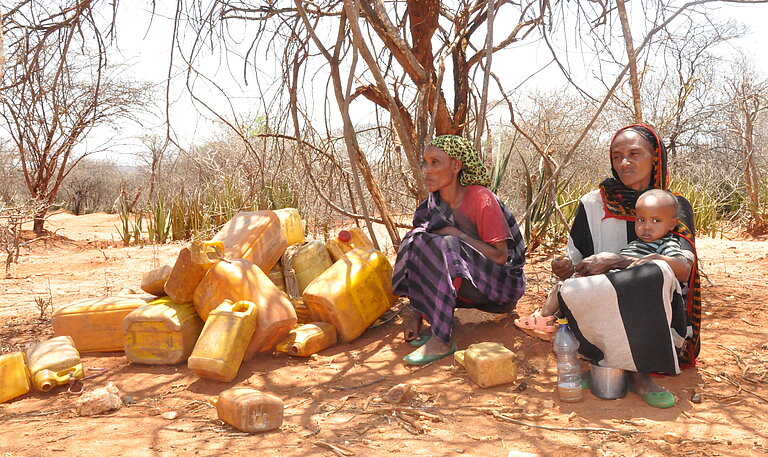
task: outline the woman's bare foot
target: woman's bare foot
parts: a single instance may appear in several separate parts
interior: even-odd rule
[[[419,337],[422,325],[422,318],[421,314],[416,311],[412,310],[412,314],[410,318],[405,322],[404,335],[404,339],[407,343]]]
[[[666,390],[654,383],[652,379],[648,373],[629,372],[629,376],[636,393],[640,395],[653,392],[663,392]]]

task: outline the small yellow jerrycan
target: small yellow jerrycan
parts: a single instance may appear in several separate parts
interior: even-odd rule
[[[360,247],[352,250],[313,280],[306,288],[303,295],[304,303],[311,313],[313,320],[332,323],[337,329],[339,342],[350,342],[358,337],[386,311],[394,304],[391,281],[392,275],[392,267],[384,254],[375,249]]]
[[[46,392],[58,385],[62,385],[69,382],[70,377],[78,380],[84,377],[84,370],[77,350],[71,337],[67,336],[59,336],[33,345],[26,350],[26,359],[32,382],[36,389]]]
[[[218,262],[224,251],[224,244],[219,241],[193,241],[190,245],[181,250],[164,286],[165,293],[176,303],[191,303],[193,299],[193,293],[209,269]]]
[[[324,322],[314,322],[302,325],[290,331],[285,343],[285,352],[291,355],[296,356],[308,357],[336,344],[337,340],[337,334],[336,329],[332,324]]]
[[[224,251],[224,244],[219,241],[194,241],[187,247],[182,249],[165,284],[165,292],[175,303],[192,303],[192,297],[198,285],[205,275],[218,261]]]
[[[373,244],[360,227],[355,227],[348,230],[342,230],[337,233],[336,237],[330,239],[326,242],[326,246],[332,260],[334,262],[338,261],[345,254],[351,250],[358,247],[368,247],[373,248]]]
[[[260,211],[242,211],[235,214],[214,236],[211,240],[224,242],[224,256],[228,259],[245,259],[254,263],[266,273],[270,271],[282,254],[288,245],[285,235],[281,228],[280,219],[273,211],[264,210]]]
[[[273,211],[278,218],[280,222],[281,229],[285,235],[288,245],[304,242],[303,224],[299,213],[296,208],[281,208]]]
[[[203,322],[197,314],[193,304],[177,304],[168,297],[164,297],[153,301],[148,304],[136,309],[126,316],[122,323],[123,333],[125,337],[125,350],[126,356],[131,362],[158,365],[170,365],[185,362],[190,355],[202,330]]]
[[[166,295],[164,288],[172,270],[171,265],[164,265],[147,272],[142,276],[141,287],[143,291],[156,296],[161,297]]]
[[[296,244],[288,247],[282,257],[283,271],[285,279],[286,293],[292,298],[300,297],[307,285],[321,273],[329,268],[333,263],[326,247],[321,241],[310,241],[302,244]]]
[[[277,397],[246,386],[236,386],[222,392],[211,401],[215,405],[219,419],[242,431],[251,433],[272,430],[280,427],[283,421],[284,407],[283,401]]]
[[[233,380],[236,376],[246,351],[248,344],[252,337],[256,328],[256,319],[257,307],[253,302],[245,301],[239,301],[234,303],[230,300],[226,300],[209,314],[199,338],[188,360],[188,368],[201,377],[226,382]]]
[[[0,403],[4,402],[22,395],[26,394],[31,388],[28,371],[26,366],[22,352],[7,353],[9,354],[0,355]]]

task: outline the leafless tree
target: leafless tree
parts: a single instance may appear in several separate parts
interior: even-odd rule
[[[59,4],[44,4],[32,1],[22,1],[3,17],[3,26],[6,45],[10,50],[0,92],[0,114],[5,121],[5,127],[17,150],[24,179],[28,190],[37,207],[33,227],[38,234],[43,231],[47,208],[53,201],[65,177],[80,160],[93,151],[77,151],[76,147],[96,126],[113,122],[112,127],[117,129],[117,118],[129,116],[132,110],[141,102],[147,88],[137,83],[120,81],[107,66],[103,36],[93,10],[93,1],[62,0]]]

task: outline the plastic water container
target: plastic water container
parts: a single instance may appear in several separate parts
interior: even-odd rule
[[[282,424],[284,407],[283,401],[279,398],[250,387],[242,386],[236,386],[222,392],[213,399],[219,419],[242,431],[251,433],[271,430],[279,428]]]
[[[387,310],[391,308],[394,301],[391,282],[392,268],[384,254],[372,248],[355,248],[312,281],[303,293],[304,303],[310,311],[313,321],[329,322],[337,328],[339,342],[350,342],[358,337]]]
[[[124,344],[126,356],[131,362],[156,365],[170,365],[185,362],[192,352],[203,327],[203,322],[197,314],[193,304],[179,304],[173,301],[168,297],[164,297],[138,308],[127,315],[123,321],[122,327],[125,340]]]
[[[266,273],[270,271],[280,258],[288,245],[286,238],[282,230],[279,217],[272,211],[263,210],[250,212],[241,211],[235,214],[216,234],[211,240],[220,241],[224,243],[224,257],[228,259],[245,259],[254,263]]]
[[[471,344],[466,350],[455,353],[454,358],[465,367],[468,377],[480,387],[490,387],[513,382],[517,379],[517,364],[514,358],[515,354],[500,343],[489,342]]]
[[[337,341],[337,333],[336,329],[332,324],[323,322],[315,322],[302,325],[290,331],[285,343],[285,352],[291,355],[296,356],[308,357],[334,345]]]
[[[23,352],[16,352],[0,355],[0,403],[2,403],[25,394],[29,392],[31,387],[28,371],[25,362]]]
[[[143,275],[141,283],[141,289],[150,294],[160,297],[165,296],[165,285],[173,268],[169,265],[163,265],[161,267],[151,270]]]
[[[553,340],[553,350],[557,356],[557,373],[558,377],[557,388],[560,399],[564,402],[577,402],[583,400],[583,395],[581,383],[581,371],[580,364],[578,360],[578,352],[579,343],[570,329],[567,319],[558,319],[559,326]]]
[[[285,280],[282,266],[278,262],[267,275],[270,280],[281,292],[285,292]]]
[[[181,250],[165,284],[164,290],[175,303],[191,303],[193,299],[193,294],[198,285],[206,274],[218,261],[224,250],[223,244],[219,241],[195,241]]]
[[[140,295],[129,295],[86,299],[77,301],[55,310],[52,314],[52,323],[55,336],[69,335],[74,342],[75,347],[80,353],[97,352],[120,352],[124,350],[124,339],[122,331],[122,321],[131,312],[157,297],[146,294]]]
[[[226,382],[233,380],[236,376],[243,359],[247,346],[256,328],[256,320],[257,308],[254,303],[246,301],[233,302],[227,299],[210,313],[197,342],[188,361],[188,368],[201,377]]]
[[[202,319],[206,320],[211,310],[227,299],[232,301],[247,300],[256,304],[256,330],[248,346],[244,359],[249,360],[256,354],[273,350],[277,343],[284,339],[297,322],[296,314],[290,301],[284,293],[280,292],[259,267],[247,260],[238,259],[229,261],[221,261],[212,268],[200,284],[194,295],[195,308]]]
[[[303,243],[305,239],[304,236],[302,220],[297,209],[293,208],[281,208],[273,211],[277,216],[280,221],[281,228],[286,239],[288,245],[299,243]]]
[[[70,378],[83,379],[84,371],[79,354],[70,336],[60,336],[36,344],[26,349],[26,360],[32,383],[37,390],[46,392],[59,385],[67,384]]]
[[[324,271],[331,267],[333,263],[324,243],[320,241],[311,241],[306,243],[289,246],[283,256],[282,260],[286,285],[286,291],[291,298],[299,298],[307,286],[311,282]],[[292,286],[292,281],[295,281],[295,287]]]
[[[373,243],[364,232],[361,228],[357,227],[339,231],[335,237],[330,239],[326,242],[326,246],[333,261],[336,262],[346,253],[355,248],[360,247],[366,247],[373,248]]]

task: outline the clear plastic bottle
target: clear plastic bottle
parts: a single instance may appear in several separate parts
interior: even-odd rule
[[[567,319],[558,319],[559,327],[555,335],[553,343],[553,350],[557,356],[557,371],[558,377],[557,386],[560,399],[564,402],[577,402],[582,400],[583,396],[581,384],[581,370],[577,352],[579,343],[569,327]]]

